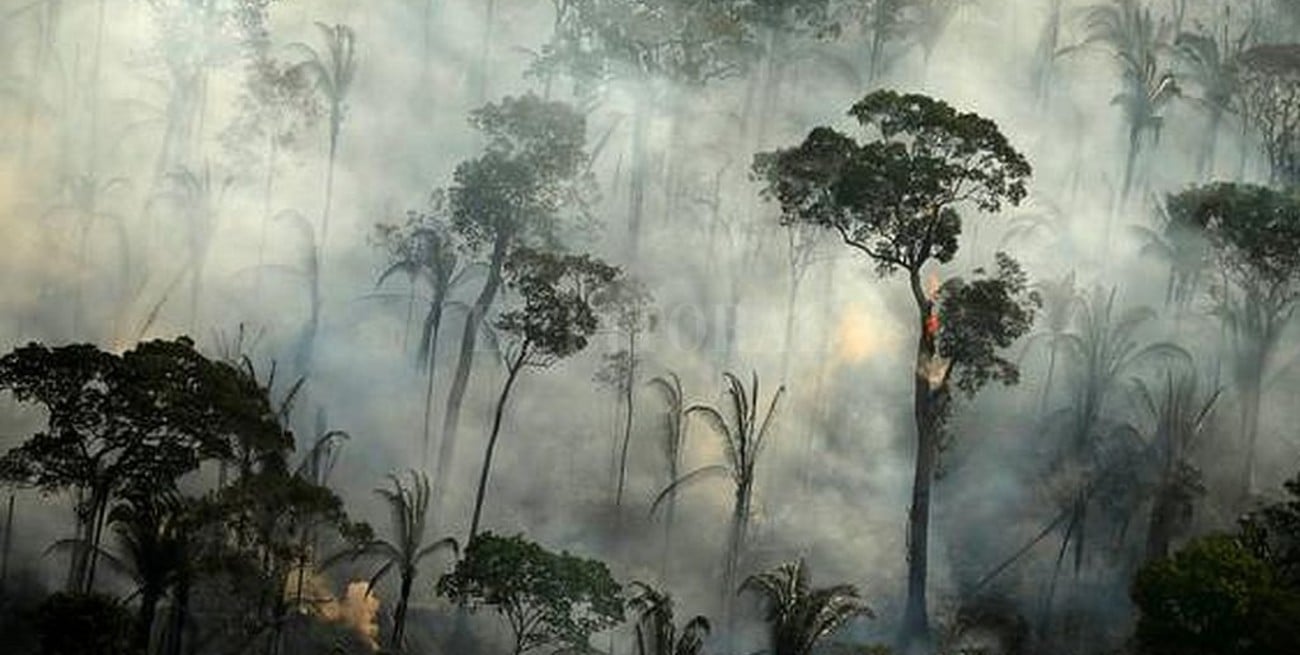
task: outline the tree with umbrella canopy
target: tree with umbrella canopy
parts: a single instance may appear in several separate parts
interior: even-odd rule
[[[991,121],[973,113],[959,112],[946,103],[923,95],[882,90],[866,95],[848,112],[873,139],[865,142],[828,127],[817,127],[797,146],[756,155],[753,170],[766,185],[763,193],[780,204],[782,224],[811,224],[835,233],[850,247],[868,256],[881,276],[905,271],[917,310],[917,342],[913,384],[917,450],[908,533],[908,596],[901,634],[904,642],[929,638],[926,590],[931,489],[949,415],[952,386],[971,396],[991,380],[1011,384],[1018,382],[1019,367],[997,353],[1029,331],[1038,297],[1028,292],[1026,276],[1012,258],[999,252],[994,272],[976,269],[977,280],[952,279],[937,288],[927,289],[922,273],[928,265],[949,263],[956,256],[962,224],[960,207],[992,213],[1024,199],[1031,166]]]

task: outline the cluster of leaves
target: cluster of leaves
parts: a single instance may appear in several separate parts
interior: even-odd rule
[[[520,307],[502,313],[495,323],[498,331],[516,338],[521,348],[528,350],[535,363],[541,366],[583,350],[599,323],[597,312],[591,301],[593,295],[602,292],[620,276],[620,270],[588,255],[563,255],[527,248],[519,248],[506,263],[507,284],[523,299]]]
[[[542,247],[558,246],[561,212],[572,211],[585,221],[588,217],[587,210],[595,196],[595,182],[589,171],[589,158],[585,150],[586,119],[564,103],[547,101],[530,94],[481,107],[472,114],[471,122],[488,140],[483,155],[458,165],[453,175],[453,184],[446,194],[451,225],[466,240],[466,246],[476,251],[487,250],[504,259],[513,243],[523,242]]]
[[[955,255],[962,222],[954,205],[969,203],[983,211],[997,212],[1005,201],[1016,205],[1026,194],[1026,182],[1032,170],[1024,157],[1013,149],[992,121],[971,113],[960,113],[944,102],[921,95],[885,91],[875,92],[860,100],[849,112],[864,129],[877,131],[880,137],[864,144],[829,127],[816,127],[799,146],[755,156],[754,171],[766,184],[765,194],[781,204],[783,224],[808,223],[836,230],[846,243],[873,258],[881,275],[900,268],[915,272],[931,259],[948,263]]]
[[[1216,535],[1196,540],[1171,557],[1150,563],[1139,572],[1134,582],[1133,597],[1142,613],[1137,628],[1137,641],[1143,652],[1153,655],[1250,655],[1285,652],[1300,640],[1300,556],[1300,477],[1286,484],[1291,498],[1247,515],[1237,535]]]
[[[941,326],[937,334],[937,345],[940,355],[950,362],[949,369],[958,388],[970,397],[990,381],[998,381],[1006,385],[1015,385],[1019,379],[1019,366],[1001,354],[1029,330],[1041,301],[1037,293],[1027,291],[1029,280],[1017,262],[1004,253],[997,253],[996,258],[996,271],[989,275],[982,269],[975,269],[976,279],[968,281],[961,278],[950,279],[939,289]]]
[[[486,531],[474,537],[454,570],[438,582],[439,592],[472,608],[492,607],[506,619],[516,639],[516,654],[544,647],[570,648],[586,651],[591,635],[621,624],[624,616],[624,601],[621,588],[603,563],[564,553],[553,553],[519,535],[505,538]]]

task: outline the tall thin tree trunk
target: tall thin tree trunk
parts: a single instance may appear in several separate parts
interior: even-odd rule
[[[651,110],[649,93],[643,90],[637,99],[633,119],[632,142],[632,164],[629,179],[629,200],[628,239],[629,259],[634,265],[638,258],[644,212],[647,170],[646,159],[646,132]]]
[[[486,102],[489,84],[489,80],[492,34],[495,19],[497,0],[485,0],[485,16],[480,49],[475,98],[480,105]]]
[[[274,171],[278,147],[278,141],[272,129],[268,137],[265,178],[263,192],[263,213],[259,233],[257,260],[257,268],[255,274],[254,302],[256,306],[260,306],[263,278],[263,271],[265,264],[265,254],[269,224],[272,216]]]
[[[422,470],[427,470],[431,432],[431,419],[436,366],[437,348],[442,317],[444,300],[442,294],[438,294],[430,311],[429,320],[426,324],[426,330],[422,340],[422,349],[428,350],[421,359],[425,367],[426,383],[424,402],[421,466]]]
[[[919,315],[916,366],[914,373],[914,418],[917,435],[915,463],[907,542],[908,586],[900,637],[905,653],[915,646],[925,647],[929,642],[929,628],[927,602],[928,551],[931,493],[937,456],[937,432],[941,389],[936,389],[929,376],[937,353],[934,338],[927,326],[933,306],[922,287],[919,271],[910,271],[910,282]]]
[[[322,266],[328,245],[328,231],[332,205],[336,158],[340,127],[341,117],[331,116],[331,130],[329,146],[323,207],[320,234],[318,245],[320,252],[318,256],[318,261]],[[339,110],[335,109],[335,115]]]
[[[1245,441],[1245,461],[1241,486],[1241,500],[1248,500],[1254,495],[1256,487],[1256,451],[1262,391],[1262,369],[1258,368],[1249,372],[1242,389],[1241,408],[1241,432]]]
[[[398,602],[394,612],[394,627],[390,642],[390,649],[394,652],[400,651],[404,634],[404,630],[409,606],[409,599],[414,579],[413,573],[404,572],[402,576]]]
[[[3,598],[7,590],[8,575],[13,539],[12,540],[15,508],[15,494],[11,492],[8,499],[3,542],[3,551],[0,555],[0,598]]]
[[[480,325],[494,301],[501,282],[501,276],[508,242],[504,236],[495,243],[487,278],[465,321],[456,368],[448,394],[444,414],[433,493],[434,504],[441,504],[444,500],[449,476],[454,460],[459,418],[471,372]]]
[[[471,544],[478,532],[489,477],[495,449],[499,436],[505,407],[510,391],[522,368],[526,359],[529,346],[526,341],[521,346],[516,358],[509,365],[507,378],[497,402],[492,429],[485,454],[479,478],[472,520],[467,544]]]
[[[629,330],[628,335],[629,360],[626,379],[622,380],[623,403],[625,407],[617,488],[615,506],[621,510],[625,487],[629,446],[632,432],[634,408],[633,399],[633,387],[635,383],[636,345],[636,330]]]

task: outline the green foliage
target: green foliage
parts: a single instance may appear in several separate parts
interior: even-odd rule
[[[755,591],[766,599],[771,655],[810,655],[820,642],[854,618],[875,616],[860,598],[857,588],[847,584],[821,588],[812,588],[804,561],[800,560],[783,564],[772,570],[749,577],[741,586],[741,591]]]
[[[747,56],[757,48],[745,26],[745,13],[738,3],[731,1],[702,3],[680,0],[580,0],[561,4],[552,41],[544,46],[529,72],[545,77],[563,72],[573,78],[577,93],[584,94],[615,77],[630,73],[690,85],[702,85],[712,80],[733,76],[745,70]]]
[[[36,629],[40,636],[40,655],[140,655],[131,645],[131,617],[129,611],[117,601],[103,595],[56,593],[45,599],[37,610],[35,617]]]
[[[1018,204],[1026,194],[1025,184],[1031,170],[1025,158],[1012,148],[993,122],[972,113],[960,113],[945,103],[922,95],[880,91],[865,96],[849,112],[864,129],[874,129],[880,137],[864,144],[827,126],[815,128],[799,146],[756,155],[753,171],[766,185],[765,194],[780,203],[783,224],[808,223],[837,231],[846,243],[873,258],[881,275],[899,268],[915,272],[932,259],[945,263],[955,256],[962,222],[955,206],[966,202],[985,212],[997,212],[1004,203]]]
[[[1253,553],[1273,566],[1280,581],[1293,590],[1300,592],[1300,473],[1284,484],[1288,497],[1282,501],[1274,503],[1248,514],[1242,521],[1243,540]]]
[[[624,615],[624,602],[619,585],[602,562],[578,557],[565,552],[556,554],[519,535],[505,538],[486,532],[477,535],[469,544],[453,572],[443,576],[438,585],[439,592],[468,605],[472,609],[484,606],[493,608],[507,621],[515,637],[515,654],[542,648],[588,650],[590,636],[622,623]]]
[[[503,312],[495,324],[499,331],[516,339],[520,347],[537,365],[546,365],[556,359],[568,357],[584,349],[599,325],[599,317],[593,300],[608,295],[608,290],[621,275],[620,270],[588,255],[563,255],[521,247],[515,251],[505,265],[507,285],[522,297],[522,305],[518,308]]]
[[[1214,536],[1195,541],[1171,558],[1157,561],[1144,567],[1135,580],[1133,597],[1141,612],[1137,630],[1137,640],[1143,652],[1153,655],[1260,655],[1283,652],[1295,643],[1295,627],[1300,619],[1300,597],[1295,589],[1281,588],[1271,567],[1231,536]]]
[[[1190,189],[1168,197],[1167,204],[1172,220],[1180,225],[1199,227],[1211,241],[1221,267],[1239,285],[1259,288],[1262,293],[1286,302],[1300,294],[1300,202],[1294,195],[1257,185],[1230,183],[1215,183]]]
[[[573,210],[583,216],[594,194],[594,183],[588,171],[588,156],[585,149],[585,118],[564,103],[543,100],[531,94],[487,105],[472,113],[471,122],[488,140],[483,155],[457,165],[447,197],[452,225],[471,249],[508,255],[508,247],[517,242],[541,246],[555,246],[562,211]]]
[[[1019,379],[1019,366],[1000,353],[1028,332],[1033,323],[1035,308],[1042,304],[1036,293],[1027,293],[1027,278],[1016,261],[1003,252],[996,255],[997,271],[989,276],[983,269],[976,269],[975,274],[982,277],[969,281],[957,277],[947,281],[940,290],[939,313],[941,324],[937,336],[937,345],[940,355],[949,360],[949,372],[958,389],[971,396],[990,381],[998,381],[1006,385],[1015,385]]]

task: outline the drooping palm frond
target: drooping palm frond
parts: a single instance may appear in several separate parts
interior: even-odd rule
[[[630,586],[636,591],[629,603],[629,608],[637,613],[635,628],[637,655],[700,655],[705,641],[712,629],[708,619],[702,616],[695,616],[679,629],[675,623],[673,598],[669,595],[642,582],[634,581]]]
[[[376,538],[358,550],[336,554],[329,560],[332,564],[345,558],[376,557],[382,562],[368,580],[367,593],[392,572],[396,571],[400,579],[399,597],[395,605],[393,632],[389,639],[390,647],[397,648],[401,646],[413,583],[419,574],[419,567],[424,560],[438,552],[446,550],[458,555],[459,549],[457,541],[450,537],[426,544],[428,510],[431,498],[430,484],[427,474],[411,470],[406,480],[394,473],[387,476],[392,488],[379,488],[374,491],[387,504],[390,514],[391,537],[387,539]]]
[[[846,584],[812,589],[804,559],[780,565],[774,569],[748,577],[741,586],[740,591],[752,591],[763,596],[767,605],[766,621],[768,622],[771,655],[809,655],[821,640],[833,633],[854,618],[875,616],[861,598],[855,586]]]

